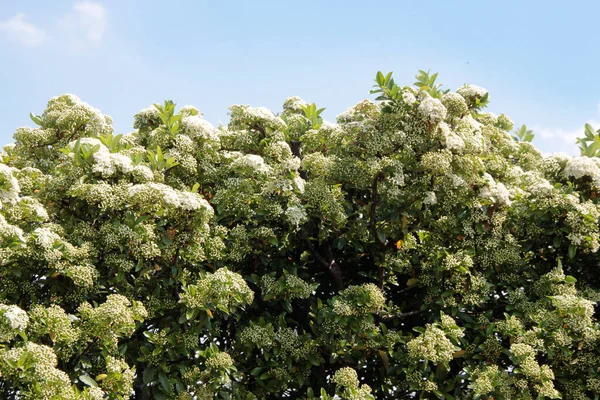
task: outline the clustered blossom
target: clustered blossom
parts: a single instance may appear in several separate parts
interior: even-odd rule
[[[233,162],[231,166],[234,171],[243,175],[253,176],[256,174],[262,174],[267,175],[272,172],[272,168],[267,164],[261,156],[252,154],[247,154],[249,155],[244,155],[238,158]]]
[[[266,128],[275,131],[283,129],[286,125],[284,121],[267,108],[263,107],[252,107],[245,105],[233,105],[229,107],[231,119],[230,125],[235,126],[243,126],[252,129],[262,129]]]
[[[10,305],[0,304],[0,342],[7,342],[11,340],[20,333],[24,332],[28,325],[29,319],[26,312],[15,305]]]
[[[314,290],[313,286],[306,282],[302,279],[295,275],[287,273],[285,273],[282,277],[276,280],[272,275],[264,275],[261,279],[261,283],[263,296],[280,296],[288,299],[292,299],[296,298],[301,299],[308,298]]]
[[[415,95],[414,91],[404,89],[402,93],[402,99],[406,104],[411,105],[415,104],[417,101],[416,95]]]
[[[207,143],[211,145],[217,145],[220,141],[217,131],[211,123],[207,121],[199,115],[191,115],[183,118],[181,123],[182,131],[184,134],[203,143]]]
[[[371,394],[371,388],[365,384],[359,386],[359,382],[357,373],[353,368],[347,367],[343,367],[336,371],[331,380],[338,386],[338,391],[345,399],[352,400],[371,400],[375,398]]]
[[[408,353],[411,358],[417,360],[426,360],[435,363],[441,362],[443,363],[447,363],[453,358],[453,354],[459,349],[450,341],[443,330],[434,325],[429,325],[426,329],[424,333],[408,342],[407,345]]]
[[[58,361],[56,355],[50,347],[30,342],[26,342],[23,346],[6,349],[0,349],[0,360],[5,361],[0,363],[0,374],[3,378],[12,379],[19,377],[19,381],[23,386],[24,393],[32,398],[48,399],[60,397],[66,399],[76,399],[69,376],[63,371],[56,368]],[[10,365],[18,365],[22,360],[26,360],[32,365],[31,369],[24,373],[22,369],[18,369]]]
[[[230,311],[236,308],[242,308],[247,305],[251,304],[254,298],[254,293],[248,286],[242,276],[225,268],[221,268],[214,273],[208,274],[203,278],[198,280],[196,284],[190,285],[184,289],[180,302],[184,304],[189,308],[206,310],[215,309],[222,309]]]
[[[338,385],[342,386],[346,388],[359,388],[359,382],[357,372],[353,368],[347,367],[343,367],[335,372],[334,377],[333,375],[332,381]]]
[[[421,102],[418,107],[419,112],[425,117],[432,123],[437,123],[443,121],[446,117],[447,112],[445,107],[439,99],[430,97],[431,96],[426,96]]]
[[[82,318],[86,321],[87,333],[94,337],[101,338],[107,341],[107,345],[112,345],[116,344],[118,337],[130,335],[134,330],[136,321],[143,321],[147,316],[147,312],[143,304],[137,301],[131,302],[127,297],[116,294],[112,294],[107,297],[105,302],[97,307],[93,307],[88,303],[81,304],[78,310]]]
[[[488,174],[485,174],[484,178],[486,182],[486,186],[483,187],[480,192],[480,197],[491,199],[497,202],[502,205],[511,206],[510,193],[503,183],[499,182],[496,182],[492,176]]]
[[[464,97],[457,93],[450,92],[443,95],[441,101],[445,107],[449,116],[456,118],[462,117],[464,115],[468,112],[468,107]]]
[[[306,211],[302,206],[298,205],[289,206],[285,212],[287,218],[291,225],[297,228],[308,220],[308,215]]]
[[[561,316],[564,316],[565,322],[569,328],[577,331],[581,331],[592,325],[592,317],[594,313],[594,304],[592,301],[584,299],[574,295],[558,295],[551,298],[553,304],[556,308]]]
[[[109,177],[118,172],[125,174],[131,173],[133,169],[132,160],[127,155],[119,153],[111,153],[107,147],[98,139],[94,138],[85,138],[77,140],[81,146],[97,147],[97,149],[92,156],[94,162],[93,164],[92,171],[100,174],[104,177]],[[72,151],[76,142],[69,143],[69,147]]]
[[[464,98],[469,106],[473,106],[477,99],[483,98],[488,92],[487,90],[481,87],[475,85],[471,85],[467,84],[457,89],[456,92]]]
[[[134,118],[134,128],[138,129],[145,126],[157,125],[160,121],[159,112],[157,108],[153,105],[143,109],[136,114]]]
[[[583,156],[581,157],[575,157],[569,158],[562,173],[566,177],[572,177],[576,179],[580,179],[586,177],[590,179],[595,187],[600,187],[600,165],[597,159]]]
[[[233,366],[233,360],[229,354],[225,352],[219,352],[212,355],[206,362],[206,367],[213,370],[217,370],[221,369],[226,370]]]
[[[308,105],[309,104],[298,96],[292,96],[287,98],[286,98],[283,104],[283,110],[286,112],[291,113],[289,112],[300,114],[304,113],[303,112],[303,107]]]
[[[339,293],[333,304],[333,309],[335,313],[345,316],[359,316],[377,312],[385,305],[385,297],[381,290],[375,284],[369,283],[362,285],[350,286]]]
[[[212,215],[213,211],[211,205],[197,193],[186,192],[177,190],[167,185],[159,183],[145,183],[131,186],[128,190],[129,199],[131,203],[143,205],[152,204],[164,204],[171,207],[188,211],[204,210],[208,215]]]

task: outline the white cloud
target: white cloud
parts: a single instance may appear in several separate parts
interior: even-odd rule
[[[538,144],[543,141],[545,147],[550,149],[553,151],[565,152],[571,155],[580,155],[579,147],[576,143],[577,139],[584,136],[585,126],[586,122],[596,129],[596,130],[600,128],[600,103],[598,103],[597,110],[597,114],[582,122],[579,126],[566,129],[560,128],[548,128],[538,125],[532,126],[531,128],[536,136],[536,138],[540,138],[542,140]]]
[[[80,2],[76,2],[73,6],[73,9],[77,17],[80,27],[84,29],[86,38],[92,42],[100,42],[104,35],[107,23],[106,16],[106,10],[101,4],[89,1],[84,1]]]
[[[46,33],[41,29],[29,22],[25,21],[25,14],[21,13],[17,13],[16,15],[5,21],[0,21],[0,33],[12,40],[19,42],[21,45],[29,47],[38,45],[45,41],[46,37]]]
[[[73,3],[72,7],[72,11],[63,16],[57,23],[64,36],[62,40],[69,41],[75,49],[82,50],[92,44],[97,44],[101,42],[107,29],[107,12],[103,5],[97,2],[85,0]]]

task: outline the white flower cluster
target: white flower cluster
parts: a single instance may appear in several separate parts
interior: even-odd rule
[[[563,171],[563,175],[568,178],[572,177],[576,179],[580,179],[584,177],[589,177],[595,187],[600,187],[600,163],[599,159],[584,156],[580,157],[572,157],[567,160],[566,165]]]
[[[404,103],[408,105],[412,105],[416,103],[417,101],[416,94],[414,89],[410,87],[404,87],[402,91],[402,99]]]
[[[439,362],[446,363],[453,359],[453,354],[458,350],[448,338],[443,330],[434,325],[428,325],[424,333],[408,342],[407,346],[409,357],[415,360],[427,360],[437,364]]]
[[[106,359],[106,367],[107,377],[101,382],[101,386],[110,393],[117,395],[122,395],[118,397],[126,398],[130,396],[132,389],[135,376],[135,369],[130,367],[125,361],[109,356]]]
[[[12,245],[19,241],[22,245],[26,242],[26,238],[22,229],[17,226],[8,223],[4,217],[5,216],[0,215],[0,242],[5,246]]]
[[[575,331],[580,332],[592,325],[592,317],[594,314],[594,309],[595,303],[591,301],[575,295],[567,294],[569,295],[562,295],[552,296],[551,299],[554,306],[557,310],[560,316],[564,317],[565,324],[571,329]]]
[[[339,295],[333,300],[333,311],[337,314],[344,316],[362,316],[377,312],[385,305],[385,298],[383,293],[379,287],[371,283],[360,285],[353,285],[339,292]]]
[[[511,206],[510,193],[503,183],[499,182],[496,182],[492,176],[486,173],[484,176],[484,180],[488,183],[480,190],[479,197],[491,199],[499,204],[509,206]]]
[[[50,347],[30,342],[26,342],[24,346],[16,347],[9,349],[0,349],[0,360],[6,361],[0,364],[0,374],[3,378],[18,382],[25,391],[26,398],[41,399],[53,399],[58,398],[71,400],[75,400],[76,398],[71,385],[70,377],[63,371],[56,368],[58,360],[56,355]],[[20,360],[26,360],[31,362],[32,366],[26,370],[22,368],[14,368],[9,365],[19,365]]]
[[[137,301],[131,302],[127,297],[117,294],[109,294],[104,303],[95,308],[88,303],[81,304],[78,308],[80,314],[86,325],[86,333],[93,337],[102,339],[109,345],[116,346],[119,337],[124,336],[131,335],[135,328],[135,321],[142,321],[148,315],[146,310],[142,303]]]
[[[423,201],[424,204],[429,205],[435,205],[437,202],[437,198],[435,192],[431,191],[425,193],[425,197]]]
[[[138,129],[145,126],[157,125],[160,121],[159,112],[157,108],[153,105],[145,108],[138,112],[134,117],[134,128]]]
[[[261,156],[253,154],[245,154],[236,159],[231,165],[231,168],[236,172],[244,176],[253,177],[257,175],[268,175],[272,172],[272,168],[267,164]]]
[[[462,151],[465,146],[465,142],[458,134],[454,133],[448,124],[444,122],[440,122],[438,127],[440,134],[441,132],[442,139],[448,149],[457,153],[463,152]]]
[[[289,223],[297,229],[299,229],[300,225],[301,225],[308,220],[308,216],[306,210],[300,205],[293,205],[289,206],[285,212],[286,217]]]
[[[206,361],[206,368],[213,370],[217,370],[221,369],[226,370],[233,366],[233,360],[229,354],[225,352],[218,352],[210,357]]]
[[[421,102],[418,107],[418,111],[427,119],[434,124],[438,123],[444,120],[446,117],[447,112],[446,109],[440,100],[436,98],[432,98],[430,95],[425,95],[425,98]]]
[[[442,104],[446,107],[448,115],[455,118],[460,118],[468,112],[468,107],[464,97],[457,93],[451,92],[442,95]]]
[[[199,115],[189,115],[191,116],[184,117],[181,122],[181,127],[182,133],[202,143],[208,144],[212,146],[219,146],[220,140],[217,131],[211,123],[207,121]]]
[[[369,100],[363,100],[355,105],[346,109],[345,111],[337,116],[337,122],[341,124],[346,123],[359,122],[365,120],[372,120],[376,119],[380,112],[379,105]]]
[[[92,168],[93,172],[99,173],[104,177],[110,177],[114,175],[118,172],[125,174],[132,172],[133,168],[132,161],[127,155],[119,153],[111,153],[109,150],[99,139],[89,137],[85,138],[79,139],[79,144],[93,147],[98,146],[98,148],[92,156],[94,164]],[[77,142],[76,140],[69,143],[69,147],[72,151]],[[70,156],[72,157],[72,152]]]
[[[202,210],[211,216],[214,212],[211,205],[197,193],[181,191],[174,189],[170,186],[159,183],[145,183],[131,186],[128,191],[128,195],[132,204],[149,205],[163,204],[167,206],[188,211]]]
[[[11,340],[19,333],[24,332],[28,325],[29,321],[27,313],[15,305],[10,305],[0,304],[0,342],[7,342]]]
[[[466,101],[469,106],[473,106],[476,102],[476,100],[484,97],[488,92],[487,90],[479,86],[466,84],[456,90],[456,93],[460,94]]]
[[[347,388],[359,388],[359,382],[357,372],[353,368],[347,367],[343,367],[337,370],[332,378],[332,382],[340,386]]]
[[[246,127],[252,129],[261,128],[267,128],[273,131],[278,131],[284,129],[286,126],[285,122],[271,111],[264,107],[252,107],[245,105],[233,105],[229,107],[231,116],[230,127]]]
[[[254,298],[254,292],[250,289],[242,276],[225,268],[221,268],[214,273],[209,274],[195,283],[186,287],[181,295],[181,303],[185,304],[187,308],[204,310],[217,309],[225,309],[231,312],[236,308],[241,308],[252,303]]]
[[[4,164],[0,163],[0,209],[2,202],[13,204],[18,200],[20,191],[20,186],[17,178],[13,176],[12,168]]]
[[[72,132],[82,128],[86,136],[99,136],[103,134],[112,132],[112,118],[104,115],[97,109],[84,102],[77,96],[70,94],[66,94],[50,99],[46,110],[42,116],[45,125],[63,130]]]
[[[283,107],[284,112],[289,113],[303,114],[303,110],[302,107],[309,104],[298,96],[292,96],[287,98],[286,98],[284,102]]]

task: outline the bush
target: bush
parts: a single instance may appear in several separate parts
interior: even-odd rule
[[[0,393],[4,398],[57,399],[203,399],[330,398],[335,395],[348,399],[455,398],[531,399],[536,398],[593,399],[600,390],[600,335],[594,307],[600,298],[598,269],[600,161],[594,157],[544,156],[530,143],[533,134],[524,127],[511,137],[512,120],[483,111],[490,99],[487,90],[468,84],[453,92],[441,90],[435,76],[421,71],[414,87],[396,85],[391,75],[376,74],[375,101],[364,100],[338,116],[336,125],[322,120],[321,109],[296,97],[287,98],[281,114],[244,105],[230,106],[230,124],[215,128],[191,105],[177,109],[172,101],[147,107],[134,117],[134,133],[115,136],[111,119],[70,94],[52,98],[42,115],[30,115],[38,127],[18,129],[0,156]]]

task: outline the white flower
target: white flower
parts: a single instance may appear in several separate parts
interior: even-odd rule
[[[411,105],[417,102],[416,96],[411,91],[407,90],[404,90],[402,94],[402,98],[404,102],[405,103]]]
[[[566,177],[574,177],[575,179],[579,179],[583,177],[590,177],[596,187],[600,187],[600,169],[597,160],[584,156],[581,157],[573,157],[569,158],[564,169],[563,174]]]
[[[177,190],[167,185],[159,183],[145,183],[131,186],[128,190],[128,195],[133,203],[145,205],[152,205],[160,201],[165,204],[175,208],[191,211],[203,209],[212,214],[213,211],[211,205],[197,193],[186,192]]]
[[[90,137],[88,137],[79,139],[79,145],[88,145],[92,147],[98,146],[98,148],[93,154],[92,158],[94,163],[92,169],[93,172],[101,174],[104,177],[110,177],[118,172],[125,173],[130,173],[133,168],[131,158],[125,154],[115,153],[111,153],[109,150],[99,139]],[[68,146],[72,151],[77,141],[71,141]]]
[[[459,152],[463,150],[465,146],[464,140],[459,136],[453,132],[448,124],[442,121],[439,125],[439,130],[442,135],[443,141],[448,149],[453,150]]]
[[[215,128],[211,123],[207,121],[199,115],[191,115],[183,118],[181,124],[182,132],[191,138],[198,139],[203,142],[207,142],[211,144],[219,143],[220,140]]]
[[[24,331],[28,325],[29,319],[26,312],[15,305],[11,305],[7,306],[0,303],[0,311],[3,311],[3,317],[9,321],[9,324],[12,329],[18,331]]]
[[[435,205],[437,202],[437,198],[435,192],[430,191],[425,193],[425,198],[423,201],[424,204],[433,205]]]
[[[302,107],[307,105],[309,104],[298,96],[292,96],[287,98],[286,98],[283,105],[283,109],[286,110],[292,111],[298,113],[302,113],[303,111]]]
[[[510,206],[511,204],[510,198],[510,194],[508,190],[503,183],[496,182],[492,176],[486,173],[483,178],[487,181],[487,185],[481,189],[479,196],[484,198],[488,198],[496,201],[500,204]]]
[[[483,98],[488,92],[487,90],[481,87],[474,85],[468,85],[468,84],[459,88],[456,92],[465,98],[465,99],[469,105],[474,105],[477,98]]]
[[[60,236],[53,232],[48,228],[37,228],[34,232],[36,239],[37,244],[47,251],[53,250],[55,242],[60,241]]]
[[[300,206],[291,206],[286,210],[285,214],[287,218],[291,225],[295,226],[297,228],[303,223],[307,220],[307,214],[304,208]]]
[[[232,164],[232,168],[237,171],[241,173],[248,173],[267,174],[271,173],[272,169],[269,165],[267,165],[262,157],[258,155],[250,154],[245,154],[235,160]]]
[[[9,203],[14,204],[19,197],[20,187],[18,180],[14,177],[12,172],[12,168],[4,164],[0,164],[0,200]]]
[[[453,174],[452,177],[452,182],[454,187],[456,188],[465,184],[465,180],[461,177],[455,174]]]
[[[294,183],[297,189],[300,193],[304,193],[305,187],[305,180],[301,177],[298,174],[293,180]]]
[[[433,98],[427,95],[421,102],[418,108],[419,112],[433,123],[436,123],[442,121],[446,118],[446,109],[442,103],[439,99]]]

